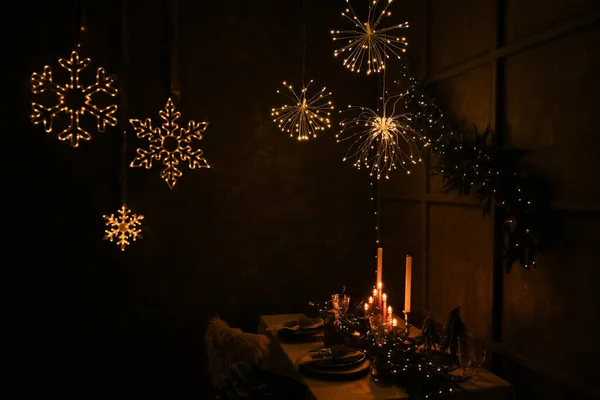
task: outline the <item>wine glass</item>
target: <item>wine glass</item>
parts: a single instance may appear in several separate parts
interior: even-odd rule
[[[477,369],[476,375],[479,375],[482,369],[484,364],[487,357],[487,343],[484,339],[474,338],[473,343],[473,363]]]
[[[333,309],[343,315],[347,312],[350,304],[350,296],[346,294],[333,294],[332,297],[332,305]]]
[[[384,322],[382,316],[379,314],[374,314],[369,317],[370,330],[373,336],[377,345],[379,346],[383,345],[386,341],[386,331]]]
[[[463,377],[467,376],[468,369],[471,365],[473,361],[473,334],[467,333],[459,337],[458,342],[458,360],[463,370]]]

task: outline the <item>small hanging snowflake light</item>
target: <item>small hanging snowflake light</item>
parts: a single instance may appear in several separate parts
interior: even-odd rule
[[[411,166],[422,160],[419,154],[420,142],[427,144],[423,137],[412,128],[413,120],[411,113],[397,112],[397,104],[405,95],[399,94],[384,100],[382,110],[374,110],[369,108],[349,105],[347,112],[354,112],[354,116],[340,122],[341,130],[336,136],[339,142],[348,140],[352,141],[344,160],[354,159],[354,166],[358,169],[365,168],[370,169],[370,175],[380,179],[382,175],[389,180],[389,173],[399,167],[403,168],[409,175]]]
[[[141,222],[144,218],[144,216],[131,213],[131,211],[124,203],[118,211],[118,217],[113,214],[108,216],[106,215],[103,216],[106,222],[105,224],[108,228],[105,232],[104,240],[108,240],[115,243],[124,251],[127,245],[131,244],[130,240],[135,241],[143,238],[141,232]]]
[[[187,128],[178,127],[177,120],[181,117],[181,113],[175,110],[173,100],[169,98],[164,110],[159,111],[160,118],[164,121],[161,128],[153,128],[150,118],[143,121],[136,119],[129,120],[134,128],[138,138],[146,138],[149,142],[148,149],[137,148],[138,156],[131,162],[130,167],[144,167],[151,170],[153,161],[162,162],[165,168],[160,172],[161,178],[166,182],[170,189],[174,188],[178,178],[182,176],[182,172],[179,166],[180,162],[187,163],[190,169],[205,168],[211,168],[206,159],[202,157],[203,153],[201,149],[193,150],[192,145],[193,140],[201,140],[209,122],[201,122],[189,121]]]
[[[380,27],[384,18],[392,15],[388,9],[393,0],[383,0],[387,3],[378,11],[379,0],[372,0],[369,5],[366,21],[362,22],[357,16],[354,10],[350,5],[350,1],[346,0],[348,7],[341,15],[354,24],[355,29],[347,30],[332,30],[333,40],[345,43],[342,47],[334,51],[334,56],[345,55],[343,65],[350,70],[359,73],[364,68],[367,74],[378,73],[385,69],[385,60],[390,57],[387,51],[398,58],[406,51],[407,42],[405,37],[400,37],[393,34],[394,30],[408,28],[409,24],[406,22],[385,27]]]
[[[334,108],[331,101],[326,99],[331,96],[331,92],[326,92],[325,86],[315,94],[309,95],[308,90],[313,81],[311,80],[307,86],[303,87],[300,93],[296,93],[292,86],[283,81],[283,84],[287,90],[285,94],[291,99],[292,103],[278,108],[273,108],[271,114],[274,118],[273,121],[277,123],[280,129],[284,132],[289,133],[291,137],[296,136],[298,140],[307,140],[312,137],[316,137],[318,131],[331,127],[329,118],[331,110]],[[277,93],[281,93],[278,89]]]
[[[58,133],[58,139],[62,141],[68,140],[72,147],[78,147],[81,140],[89,142],[91,135],[80,123],[80,118],[87,113],[97,120],[97,129],[100,133],[105,131],[106,125],[115,126],[118,122],[114,115],[118,108],[116,104],[111,104],[103,108],[99,107],[94,101],[96,95],[102,92],[114,97],[118,94],[118,89],[113,86],[115,78],[107,75],[103,67],[97,67],[96,81],[87,87],[80,82],[80,73],[91,64],[91,60],[87,58],[80,58],[78,51],[72,51],[69,59],[62,58],[58,60],[59,65],[69,73],[69,83],[62,85],[54,81],[52,69],[50,66],[45,66],[42,73],[33,73],[31,77],[31,90],[34,95],[40,95],[44,93],[52,94],[54,98],[51,105],[45,105],[38,102],[32,102],[31,122],[36,125],[43,125],[46,132],[51,133],[54,128],[55,119],[59,116],[63,115],[69,118],[68,125]]]

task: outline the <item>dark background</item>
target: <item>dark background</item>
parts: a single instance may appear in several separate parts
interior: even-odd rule
[[[215,2],[180,0],[177,26],[182,120],[210,121],[200,146],[213,169],[187,170],[171,192],[159,176],[159,170],[127,169],[127,203],[133,211],[144,215],[143,238],[123,251],[103,239],[103,214],[115,212],[121,201],[121,128],[109,128],[75,149],[30,123],[30,75],[49,63],[58,72],[57,58],[66,57],[73,48],[77,23],[72,2],[18,3],[14,30],[5,34],[16,73],[8,78],[15,87],[16,107],[4,136],[5,213],[3,278],[8,296],[5,318],[7,381],[18,389],[10,398],[59,395],[65,398],[203,398],[208,389],[203,334],[208,319],[216,314],[246,331],[255,330],[260,314],[300,312],[308,300],[320,299],[345,284],[355,297],[366,295],[375,269],[375,221],[368,177],[342,161],[346,147],[335,142],[335,128],[301,144],[276,129],[269,112],[282,101],[275,92],[284,80],[300,86],[302,66],[302,2],[272,0]],[[427,178],[425,167],[406,178],[399,172],[382,190],[381,217],[385,279],[392,306],[402,309],[404,254],[414,254],[413,308],[417,318],[430,314],[441,323],[450,308],[461,304],[466,324],[477,334],[494,340],[494,370],[515,383],[520,398],[575,398],[595,394],[599,303],[596,240],[600,237],[596,107],[600,61],[600,36],[597,0],[553,1],[407,0],[394,5],[394,15],[411,22],[409,57],[420,77],[437,83],[440,102],[456,120],[502,130],[508,144],[533,150],[532,162],[548,176],[559,190],[551,219],[556,244],[541,256],[536,270],[526,271],[517,266],[506,275],[493,260],[498,243],[493,216],[484,217],[475,200],[442,194],[439,181]],[[87,1],[87,35],[82,53],[117,76],[127,96],[126,117],[155,118],[169,95],[169,4],[166,0],[128,1],[125,19],[122,1]],[[331,89],[338,109],[350,103],[372,105],[380,88],[377,78],[350,74],[334,56],[329,30],[343,25],[340,13],[345,1],[307,1],[307,78]],[[128,131],[127,162],[147,143]]]

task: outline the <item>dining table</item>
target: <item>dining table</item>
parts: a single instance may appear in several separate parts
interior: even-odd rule
[[[263,358],[262,363],[263,368],[276,373],[286,375],[302,381],[309,390],[309,394],[313,400],[340,400],[344,399],[363,400],[385,400],[408,399],[408,395],[403,388],[392,384],[383,384],[377,383],[368,375],[358,379],[346,381],[327,381],[304,376],[297,366],[297,360],[308,353],[324,347],[324,342],[292,343],[280,340],[278,332],[286,322],[297,320],[302,314],[261,315],[257,331],[266,335],[270,340],[268,355]],[[476,377],[457,384],[455,391],[455,398],[460,399],[514,400],[514,388],[510,383],[484,368],[477,370]],[[418,328],[410,326],[410,336],[417,336],[421,333]],[[398,323],[399,329],[404,329],[404,321],[399,318]],[[452,372],[460,375],[461,371]]]

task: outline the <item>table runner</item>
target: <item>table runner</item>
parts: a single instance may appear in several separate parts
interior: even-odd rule
[[[306,352],[323,347],[323,342],[307,343],[284,343],[278,340],[277,332],[285,322],[299,318],[300,314],[282,314],[278,315],[267,315],[261,316],[258,328],[258,333],[263,333],[271,339],[269,353],[263,361],[263,366],[268,370],[297,378],[305,382],[315,400],[386,400],[407,399],[408,395],[403,389],[392,385],[378,385],[368,376],[359,380],[347,382],[333,382],[317,380],[303,376],[295,365],[295,361]],[[514,391],[512,385],[506,381],[484,369],[475,380],[472,379],[459,385],[462,389],[457,395],[457,399],[514,400]],[[411,327],[411,336],[420,334],[418,329]],[[403,321],[399,320],[401,326]]]

